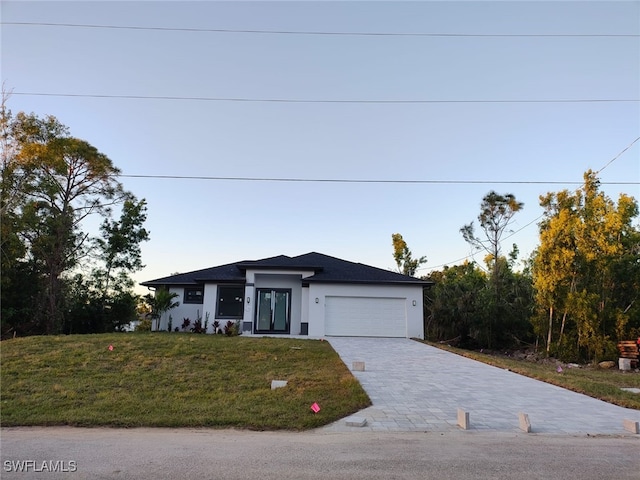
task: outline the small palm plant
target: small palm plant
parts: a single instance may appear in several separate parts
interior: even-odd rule
[[[179,296],[176,292],[170,292],[165,289],[157,289],[155,295],[149,294],[144,297],[146,303],[151,307],[151,311],[150,315],[153,320],[157,321],[155,330],[159,330],[160,324],[160,320],[163,314],[172,309],[180,305],[180,302],[173,300]]]

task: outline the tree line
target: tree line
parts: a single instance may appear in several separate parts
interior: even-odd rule
[[[600,191],[600,183],[596,173],[590,170],[585,173],[582,187],[574,191],[551,192],[539,198],[544,212],[539,227],[539,246],[525,262],[523,268],[516,269],[518,250],[516,244],[505,256],[501,242],[514,216],[525,206],[511,194],[501,195],[492,191],[483,198],[478,221],[485,238],[477,235],[473,223],[463,226],[460,231],[464,239],[476,249],[485,251],[484,266],[471,261],[432,272],[423,278],[434,282],[434,287],[425,292],[425,335],[429,340],[451,342],[466,348],[502,349],[533,348],[567,361],[588,361],[616,358],[616,341],[640,337],[640,227],[634,223],[638,216],[638,202],[632,197],[621,193],[616,203]],[[414,259],[401,234],[392,234],[394,256],[400,272],[413,275],[426,258]]]
[[[144,199],[139,200],[117,181],[119,170],[108,157],[87,142],[71,136],[68,128],[52,116],[40,117],[22,112],[14,116],[5,104],[7,96],[3,94],[0,114],[1,158],[0,198],[1,326],[3,338],[18,335],[71,333],[93,333],[119,330],[136,318],[137,297],[129,274],[142,268],[140,243],[149,239],[149,233],[144,227],[147,207]],[[96,217],[102,220],[98,235],[90,235],[85,229],[86,219]]]

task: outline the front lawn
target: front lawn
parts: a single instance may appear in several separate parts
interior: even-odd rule
[[[322,341],[173,333],[121,333],[114,334],[28,337],[1,342],[1,402],[0,417],[2,426],[32,425],[205,427],[230,427],[263,430],[279,429],[302,430],[321,426],[349,415],[370,405],[370,399],[328,343]],[[271,380],[287,380],[287,387],[271,390]],[[309,407],[316,401],[322,409],[314,414]]]

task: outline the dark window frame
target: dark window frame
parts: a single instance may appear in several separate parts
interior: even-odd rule
[[[291,310],[293,299],[293,293],[291,288],[273,288],[265,287],[256,289],[256,295],[254,319],[254,329],[255,333],[284,334],[290,334],[291,328],[291,320],[292,314]],[[281,293],[287,293],[287,302],[286,309],[287,313],[286,324],[286,329],[282,330],[279,330],[271,328],[267,330],[261,329],[263,330],[258,329],[258,323],[259,321],[258,316],[259,306],[258,299],[261,291],[268,292],[269,290],[272,294]],[[273,322],[273,317],[270,321]]]
[[[240,320],[244,318],[244,309],[245,289],[245,285],[218,285],[217,288],[215,315],[215,319],[227,319]],[[221,299],[222,297],[221,292],[226,289],[241,289],[242,293],[238,297],[237,292],[233,294],[234,299],[240,298],[242,300],[237,302],[240,306],[240,310],[239,315],[225,315],[221,314],[220,309]]]
[[[183,304],[203,304],[204,298],[204,287],[185,287],[183,294]],[[200,295],[194,295],[193,297],[189,295],[189,293],[200,292]]]

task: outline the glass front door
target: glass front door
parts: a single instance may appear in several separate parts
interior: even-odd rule
[[[290,325],[290,300],[291,290],[279,289],[257,289],[256,333],[289,333]]]

